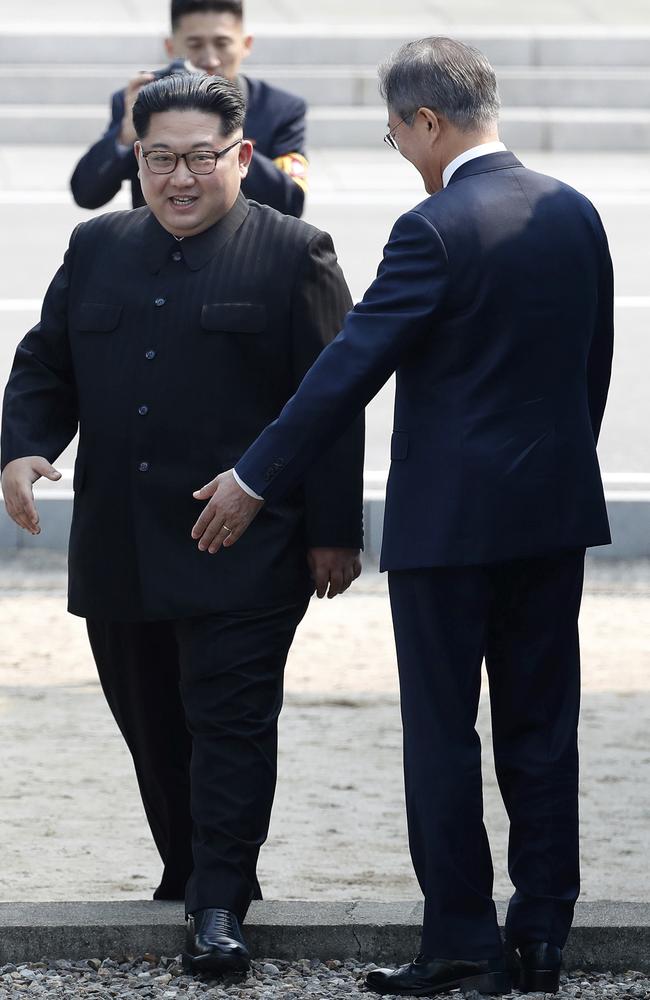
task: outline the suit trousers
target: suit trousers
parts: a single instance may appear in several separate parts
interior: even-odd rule
[[[284,666],[294,634],[309,602],[259,610],[227,612],[171,621],[139,622],[87,620],[88,633],[104,694],[131,753],[146,815],[165,870],[154,898],[185,898],[186,913],[212,907],[227,908],[243,920],[252,898],[262,898],[255,872],[259,851],[268,831],[277,773],[277,722],[282,703]]]
[[[493,565],[389,571],[389,586],[398,657],[404,737],[404,763],[409,842],[415,871],[425,898],[421,953],[427,957],[481,959],[500,956],[502,947],[492,895],[493,869],[483,817],[480,740],[475,728],[481,685],[481,664],[485,660],[489,682],[493,750],[498,783],[509,818],[508,871],[515,889],[507,912],[506,937],[515,944],[543,940],[563,947],[569,931],[579,887],[577,728],[580,696],[578,618],[583,583],[584,550]]]

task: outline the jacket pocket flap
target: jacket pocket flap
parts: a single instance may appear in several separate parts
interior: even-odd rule
[[[407,459],[409,447],[409,436],[407,432],[401,431],[393,431],[391,439],[391,461]]]
[[[266,328],[266,307],[262,305],[245,303],[216,303],[203,305],[201,316],[201,325],[205,331],[213,332],[260,333]]]
[[[73,313],[73,325],[77,330],[92,332],[109,332],[115,329],[119,322],[122,310],[122,306],[118,304],[87,303],[79,303]]]

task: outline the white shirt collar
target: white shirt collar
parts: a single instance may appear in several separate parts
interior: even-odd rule
[[[444,170],[442,175],[443,187],[447,186],[454,172],[463,164],[477,157],[496,152],[506,150],[506,146],[501,141],[491,141],[476,146],[466,150],[450,162]]]

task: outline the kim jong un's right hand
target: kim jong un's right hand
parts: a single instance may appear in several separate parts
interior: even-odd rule
[[[41,456],[31,456],[16,459],[7,463],[2,473],[1,484],[7,512],[14,522],[33,535],[40,534],[39,517],[34,500],[32,486],[39,478],[44,477],[52,481],[58,481],[62,474],[52,466],[47,459]]]

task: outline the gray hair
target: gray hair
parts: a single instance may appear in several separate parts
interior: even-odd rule
[[[388,107],[409,124],[419,108],[424,107],[437,112],[461,131],[478,131],[495,123],[498,117],[500,103],[494,70],[485,56],[478,49],[447,37],[435,36],[405,44],[379,67],[380,92]]]

